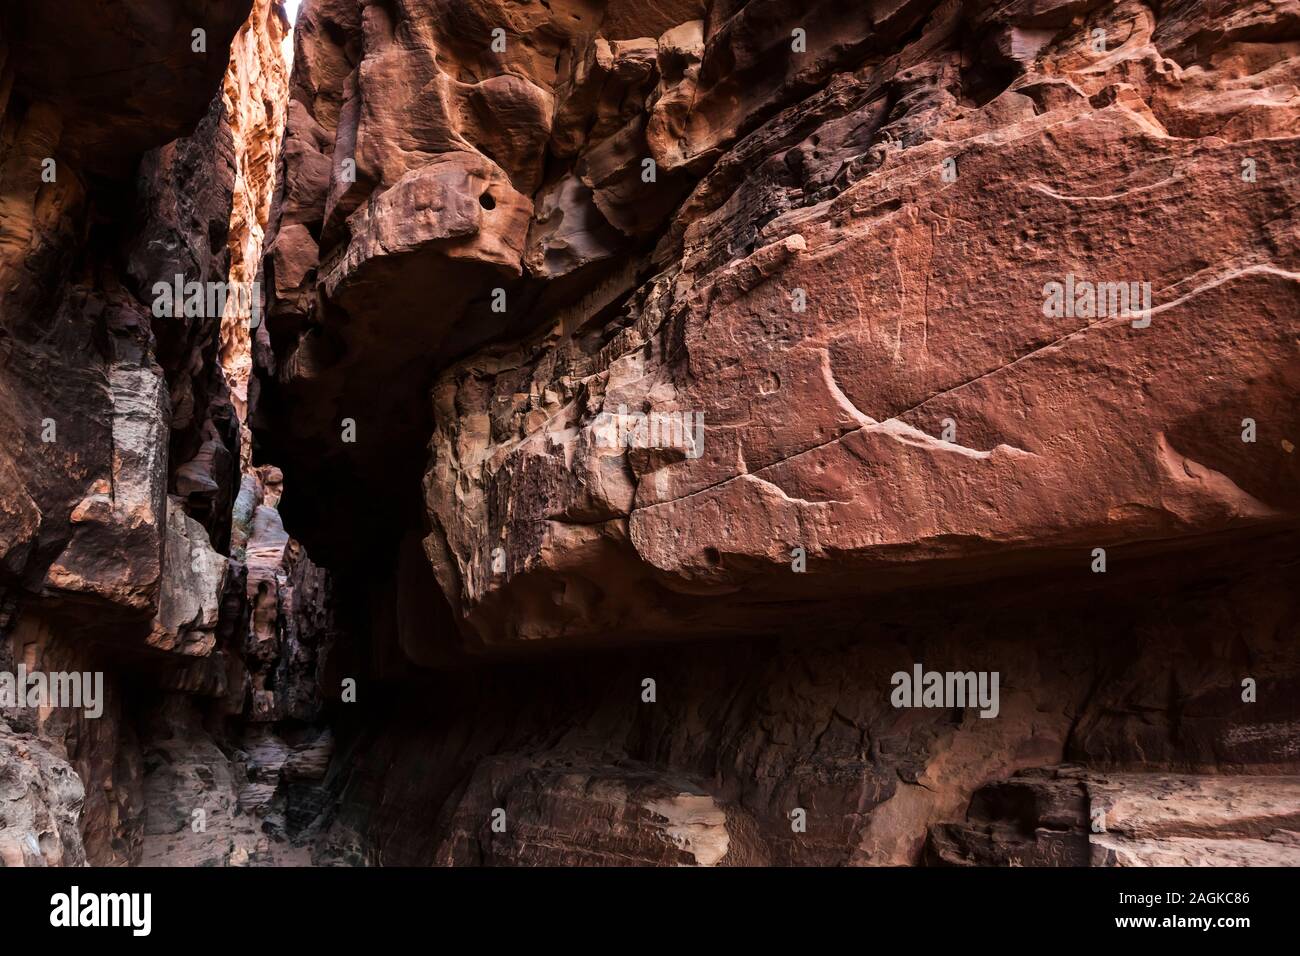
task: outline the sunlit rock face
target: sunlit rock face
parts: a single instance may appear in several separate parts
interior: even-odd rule
[[[230,283],[258,285],[255,300],[260,314],[264,296],[260,287],[260,258],[275,185],[275,175],[285,122],[289,67],[284,57],[289,27],[280,5],[269,0],[257,0],[248,20],[232,43],[230,63],[222,85],[223,106],[232,135],[236,167],[230,227]],[[247,418],[249,381],[252,365],[252,344],[256,323],[229,303],[221,319],[220,362],[241,420]],[[251,457],[251,442],[246,434],[241,446],[245,466]]]

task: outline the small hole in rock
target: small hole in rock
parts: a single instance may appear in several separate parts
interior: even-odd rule
[[[494,198],[488,193],[484,193],[480,197],[479,201],[481,206],[485,209],[490,210],[494,209],[496,205]]]

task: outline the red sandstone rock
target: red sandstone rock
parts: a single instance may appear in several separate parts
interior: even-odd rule
[[[1295,855],[1297,386],[1297,56],[1292,5],[1178,3],[674,0],[651,3],[309,0],[300,20],[288,103],[276,50],[286,24],[268,0],[224,9],[131,2],[114,18],[84,1],[7,6],[0,23],[0,662],[107,671],[105,716],[16,707],[0,714],[0,783],[17,797],[0,823],[4,863],[813,864],[1293,863]],[[918,667],[998,673],[998,713],[891,704],[891,675]],[[152,289],[173,277],[264,284],[267,322],[254,329],[231,312],[160,317]],[[1048,305],[1052,288],[1149,282],[1150,314]],[[188,47],[194,18],[208,29],[203,58]],[[339,700],[343,677],[359,684],[357,703]]]
[[[664,793],[706,795],[725,816],[730,852],[715,865],[760,862],[788,865],[871,865],[933,862],[940,835],[957,839],[969,862],[1110,865],[1119,858],[1090,855],[1087,814],[1033,849],[1035,827],[1056,827],[1048,813],[1022,824],[991,800],[1001,785],[1025,786],[1026,772],[1074,761],[1089,779],[1114,781],[1133,797],[1165,793],[1169,810],[1222,821],[1201,847],[1185,844],[1187,859],[1226,862],[1234,857],[1234,812],[1221,798],[1251,789],[1274,794],[1253,832],[1283,860],[1290,818],[1295,772],[1295,624],[1273,628],[1296,574],[1261,545],[1245,582],[1227,586],[1232,560],[1191,555],[1178,588],[1168,587],[1159,568],[1140,573],[1127,586],[1093,583],[1083,588],[1028,579],[996,592],[985,586],[894,594],[841,605],[780,638],[699,642],[576,655],[545,655],[445,674],[391,706],[364,733],[341,796],[340,821],[360,833],[375,862],[390,864],[621,861],[641,865],[690,861],[667,836],[668,818],[648,806]],[[984,720],[974,710],[895,708],[889,698],[892,674],[919,661],[928,669],[998,669],[1001,680],[999,716]],[[1135,833],[1145,803],[1121,811],[1112,835],[1128,832],[1127,860],[1156,859],[1179,845]],[[1241,700],[1241,676],[1259,674],[1259,701]],[[506,831],[491,828],[495,809],[506,810]],[[656,701],[643,700],[644,679],[656,681]],[[805,810],[805,831],[793,828],[795,809]]]
[[[287,73],[279,47],[287,25],[280,6],[260,0],[254,4],[128,4],[110,13],[94,3],[9,5],[0,17],[0,172],[6,187],[0,234],[0,425],[6,438],[0,457],[0,591],[6,609],[0,641],[0,664],[38,669],[106,672],[102,716],[64,708],[17,708],[2,717],[33,741],[0,757],[0,770],[14,786],[33,780],[33,799],[2,825],[5,862],[126,864],[159,857],[144,817],[180,812],[146,756],[161,745],[136,737],[154,688],[178,692],[194,707],[214,712],[228,749],[239,746],[241,718],[313,720],[319,706],[315,669],[331,634],[326,580],[295,544],[273,571],[273,611],[294,617],[270,624],[278,632],[269,651],[249,652],[246,568],[229,557],[234,496],[248,449],[241,437],[249,317],[218,308],[187,315],[159,309],[158,285],[248,283],[256,279]],[[215,740],[193,733],[169,750],[169,759],[196,762],[218,777],[235,772]],[[279,690],[269,702],[256,695],[257,684],[279,677]],[[318,781],[318,753],[303,762]],[[25,829],[43,848],[33,857]]]
[[[1160,116],[1211,111],[1220,119],[1295,108],[1295,99],[1272,92],[1185,96],[1181,73],[1257,71],[1258,82],[1295,69],[1285,44],[1177,67],[1162,55],[1158,26],[1146,8],[1123,6],[1066,21],[978,103],[961,88],[993,78],[963,75],[953,43],[961,16],[940,7],[921,36],[885,63],[859,69],[849,102],[819,91],[736,144],[743,170],[724,156],[685,202],[681,252],[629,301],[617,329],[591,344],[580,315],[553,323],[526,345],[483,352],[444,374],[435,390],[435,429],[427,488],[437,574],[482,641],[562,635],[571,640],[633,629],[732,629],[756,599],[811,600],[891,585],[922,565],[928,580],[998,573],[1037,551],[1068,573],[1087,567],[1092,548],[1192,538],[1236,528],[1295,525],[1294,415],[1297,248],[1275,220],[1298,180],[1285,140],[1219,132],[1209,142],[1170,134]],[[1150,328],[1132,328],[1132,317],[1045,317],[1043,286],[1072,274],[1095,281],[1148,281],[1154,293]],[[602,432],[620,411],[703,416],[703,452],[609,449]],[[603,586],[607,575],[702,597],[681,614]],[[1086,28],[1128,38],[1105,56],[1088,52]],[[1243,443],[1243,418],[1267,423],[1268,439]],[[792,548],[806,552],[810,574],[790,574]],[[494,548],[508,554],[505,574],[489,570]],[[1272,176],[1243,182],[1245,159]],[[567,596],[554,602],[526,596],[560,587]]]
[[[730,650],[645,652],[675,674],[673,702],[637,712],[633,664],[557,664],[513,686],[508,709],[534,704],[478,733],[453,711],[438,718],[456,754],[404,740],[419,708],[366,737],[377,753],[344,787],[345,814],[381,862],[665,862],[682,852],[651,805],[670,793],[707,796],[735,853],[695,862],[917,862],[929,826],[957,819],[981,785],[1066,758],[1133,770],[1289,772],[1296,726],[1285,697],[1297,664],[1264,623],[1234,625],[1225,591],[1196,606],[1160,605],[1182,625],[1162,627],[1145,597],[1176,554],[1190,579],[1234,555],[1259,554],[1229,588],[1257,607],[1282,607],[1295,512],[1297,247],[1283,211],[1295,205],[1296,62],[1288,12],[1262,3],[1227,19],[1194,2],[1155,11],[1141,4],[711,3],[691,11],[621,10],[575,22],[569,7],[407,2],[377,12],[334,1],[305,12],[285,154],[285,190],[267,269],[275,278],[258,434],[305,497],[286,507],[287,521],[345,580],[366,581],[384,675],[397,676],[388,656],[454,666],[456,644],[478,654],[575,649],[726,637]],[[938,654],[990,661],[1032,701],[952,731],[886,708],[877,660],[893,637],[883,620],[904,629],[903,664]],[[1150,282],[1150,317],[1044,308],[1051,282]],[[982,621],[978,595],[1007,608],[1045,656],[1031,663],[974,624],[938,623],[915,605],[943,601]],[[1269,705],[1242,708],[1239,667],[1212,650],[1226,629],[1268,652]],[[457,625],[393,623],[427,585],[406,547],[421,520],[429,564]],[[619,415],[673,415],[667,447],[624,447]],[[1075,589],[1115,607],[1061,638]],[[429,430],[423,515],[401,490]],[[816,804],[819,834],[792,841],[788,812]],[[778,677],[747,648],[769,637],[788,652]],[[820,629],[845,636],[810,663],[797,651]],[[443,808],[434,826],[396,823],[430,804]],[[565,728],[559,742],[531,742],[534,727]],[[827,734],[844,762],[824,772]],[[1108,550],[1107,575],[1092,574],[1095,548]],[[584,702],[559,718],[547,709],[573,697]],[[495,808],[519,828],[492,830]],[[707,719],[713,697],[732,708]]]
[[[975,794],[967,822],[933,827],[926,853],[937,863],[949,865],[1250,866],[1294,866],[1300,858],[1300,782],[1296,777],[1206,776],[1088,773],[1075,766],[1024,772]]]

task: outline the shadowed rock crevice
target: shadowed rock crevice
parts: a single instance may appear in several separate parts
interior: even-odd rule
[[[251,468],[246,426],[249,340],[261,310],[254,284],[280,141],[288,70],[280,48],[290,26],[280,3],[131,3],[109,17],[92,3],[7,5],[0,23],[0,167],[5,190],[0,246],[0,421],[6,436],[0,521],[0,671],[85,679],[83,706],[25,698],[0,703],[0,775],[29,794],[0,816],[0,854],[6,864],[283,863],[329,758],[333,740],[323,723],[319,682],[337,631],[328,578],[284,532],[276,511],[283,477],[274,468]]]

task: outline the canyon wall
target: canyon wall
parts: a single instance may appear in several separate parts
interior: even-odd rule
[[[331,628],[323,575],[284,532],[275,511],[282,477],[273,469],[252,469],[243,429],[250,331],[262,307],[232,293],[255,280],[281,133],[288,70],[279,48],[290,26],[277,2],[213,3],[128,3],[109,15],[96,3],[6,5],[0,37],[0,175],[4,193],[0,241],[0,468],[5,486],[0,518],[0,671],[83,674],[103,681],[97,708],[54,707],[23,698],[0,710],[0,780],[18,808],[0,810],[0,861],[11,864],[182,862],[224,863],[270,857],[284,810],[283,768],[291,754],[329,755],[330,738],[319,725],[315,670]]]
[[[258,352],[258,445],[302,493],[286,503],[286,521],[330,569],[369,642],[343,666],[369,693],[338,717],[349,756],[329,783],[374,863],[978,863],[1297,861],[1297,478],[1300,288],[1297,223],[1300,20],[1293,2],[978,2],[473,2],[314,0],[300,17],[280,189],[267,244],[267,348]],[[917,666],[1001,674],[1001,713],[894,707],[890,676]],[[1259,806],[1235,803],[1259,776]],[[1163,819],[1142,800],[1186,808]]]
[[[1270,3],[1223,25],[1198,3],[1177,5],[1160,18],[1145,4],[823,4],[807,9],[720,4],[683,25],[617,16],[607,37],[598,6],[317,3],[304,11],[276,233],[270,243],[266,439],[286,447],[288,467],[313,477],[302,524],[337,554],[372,522],[355,497],[390,480],[432,426],[425,481],[426,552],[465,629],[484,644],[528,637],[601,640],[610,630],[743,630],[748,595],[804,602],[909,580],[923,563],[928,584],[1016,569],[1027,554],[1068,571],[1079,550],[1141,542],[1175,547],[1207,535],[1279,526],[1294,521],[1294,255],[1286,212],[1295,201],[1293,11]],[[1150,282],[1151,326],[1078,308],[1054,317],[1043,306],[1045,281]],[[703,447],[609,448],[619,412],[702,415]],[[583,601],[582,570],[597,552],[637,587],[615,599]],[[788,575],[791,547],[805,547],[811,573]],[[1242,442],[1244,417],[1258,422],[1259,440]],[[505,551],[506,571],[492,571],[494,548]]]
[[[0,863],[7,865],[1096,865],[1300,863],[1300,227],[1300,9],[1293,0],[812,0],[305,0],[293,31],[293,70],[280,58],[289,18],[275,0],[41,4],[23,0],[0,11],[0,668],[103,674],[102,710],[0,705]],[[970,674],[988,700],[900,693],[898,681],[928,672]],[[188,292],[253,290],[248,303]]]

